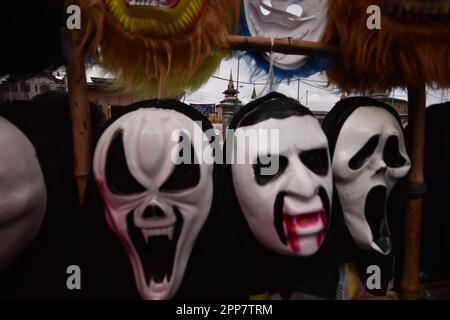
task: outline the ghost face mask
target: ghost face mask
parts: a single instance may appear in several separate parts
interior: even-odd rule
[[[243,3],[247,25],[251,35],[275,38],[291,37],[295,39],[311,41],[318,41],[321,39],[325,29],[326,15],[326,0],[244,0]],[[273,53],[273,62],[276,67],[286,70],[294,70],[300,68],[305,62],[308,57],[296,55],[289,55]],[[270,56],[267,52],[263,57],[270,62]]]
[[[345,121],[337,139],[333,159],[333,172],[335,179],[336,190],[341,204],[345,222],[357,246],[363,249],[379,252],[386,255],[390,253],[392,245],[386,212],[386,205],[392,190],[398,181],[408,173],[410,166],[410,161],[406,152],[402,129],[398,120],[386,108],[371,106],[364,106],[356,109]]]
[[[269,101],[273,114],[268,113],[256,122],[252,121],[245,123],[245,117],[235,132],[234,154],[239,158],[239,154],[246,156],[246,164],[238,163],[232,165],[232,177],[236,195],[247,222],[256,239],[267,248],[281,254],[291,256],[309,256],[317,252],[321,245],[326,233],[330,216],[330,196],[332,192],[332,175],[330,165],[327,140],[317,120],[308,113],[301,115],[283,111],[283,105],[277,105],[278,98]],[[245,143],[245,137],[251,136],[252,132],[258,134],[265,131],[270,140],[261,139],[256,143]],[[271,132],[278,132],[278,137],[274,137]],[[265,171],[271,167],[276,170]],[[272,139],[276,139],[274,146]],[[295,107],[301,108],[300,104]]]
[[[47,196],[43,174],[36,156],[36,152],[33,146],[24,134],[11,123],[4,118],[0,116],[0,272],[12,264],[21,253],[35,238],[41,226],[46,210]]]
[[[97,145],[94,158],[94,174],[105,204],[108,223],[122,243],[131,261],[138,290],[144,299],[167,299],[173,297],[181,283],[194,243],[208,216],[212,204],[213,186],[212,174],[213,166],[202,162],[202,151],[211,148],[205,135],[198,125],[190,118],[183,114],[174,110],[153,108],[145,108],[126,114],[113,123],[102,135]],[[189,142],[191,146],[190,160],[177,164],[174,154],[180,153],[180,141],[184,139],[193,139],[195,130],[200,131],[200,143]]]

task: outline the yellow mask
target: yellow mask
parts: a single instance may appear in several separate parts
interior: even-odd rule
[[[144,34],[159,37],[164,37],[176,35],[186,32],[196,21],[201,14],[205,6],[206,0],[169,0],[163,1],[149,0],[145,1],[133,0],[105,0],[107,10],[111,12],[114,18],[127,30],[133,33]]]
[[[119,87],[141,98],[157,98],[175,97],[198,89],[215,71],[226,54],[220,49],[227,46],[227,37],[239,12],[239,0],[73,0],[81,7],[84,18],[85,41],[94,40],[90,47],[92,53],[99,47],[98,60],[104,68],[115,76]]]

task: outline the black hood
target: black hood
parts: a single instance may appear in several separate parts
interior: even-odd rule
[[[426,125],[425,158],[424,171],[427,188],[424,198],[422,221],[421,256],[421,270],[436,279],[450,277],[450,258],[449,254],[450,250],[450,204],[448,200],[450,193],[450,106],[450,102],[434,105],[427,108],[426,115]]]
[[[245,297],[244,291],[242,287],[242,274],[237,233],[233,217],[228,215],[223,209],[223,166],[214,164],[213,182],[214,188],[212,205],[207,219],[197,238],[191,253],[182,282],[173,299],[203,300],[230,299],[241,299]],[[88,187],[87,195],[83,211],[83,224],[87,234],[84,244],[84,267],[86,279],[86,298],[141,299],[136,286],[131,264],[120,242],[107,224],[103,202],[91,171]],[[143,108],[157,108],[174,110],[183,114],[196,121],[201,121],[203,131],[213,128],[206,117],[188,105],[175,100],[153,100],[144,101],[121,108],[117,108],[118,112],[109,120],[101,131],[97,133],[97,140],[106,129],[120,117],[130,112]],[[92,150],[95,150],[96,141]]]
[[[69,114],[68,104],[59,104],[47,99],[42,99],[38,102],[17,101],[0,106],[0,115],[8,120],[24,133],[36,150],[37,156],[44,178],[47,196],[47,206],[43,222],[37,236],[16,263],[7,271],[1,275],[0,295],[8,299],[21,298],[66,298],[69,294],[66,285],[67,276],[66,271],[67,267],[76,263],[75,233],[79,231],[79,209],[77,188],[73,173],[72,135]]]
[[[230,197],[226,202],[229,210],[239,222],[240,239],[244,252],[244,257],[247,291],[247,295],[256,295],[265,293],[274,294],[279,293],[285,299],[289,299],[292,293],[297,292],[313,295],[326,299],[334,299],[338,275],[337,269],[330,268],[327,261],[322,258],[322,248],[314,255],[310,257],[291,257],[276,253],[262,246],[250,229],[238,201],[233,185],[231,170],[231,165],[227,163],[227,178],[226,185],[228,189],[226,193]],[[279,93],[274,92],[249,103],[240,110],[231,121],[230,129],[235,129],[244,126],[252,125],[270,118],[283,119],[295,115],[302,116],[309,115],[313,116],[311,111],[294,100]],[[232,154],[226,148],[228,144],[224,143],[224,160]],[[227,139],[232,139],[232,136],[227,136]]]

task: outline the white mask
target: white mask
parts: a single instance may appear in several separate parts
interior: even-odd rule
[[[246,21],[251,35],[275,38],[281,38],[290,37],[295,39],[318,42],[322,37],[324,33],[326,21],[327,0],[243,0]],[[306,61],[308,57],[297,55],[289,55],[273,53],[274,65],[279,68],[286,70],[294,70],[300,68]],[[266,52],[263,57],[270,62],[270,55]]]
[[[33,146],[24,134],[5,118],[0,117],[0,272],[12,264],[37,235],[43,221],[46,209],[47,196],[43,174]]]
[[[296,256],[309,256],[317,252],[321,245],[327,230],[329,219],[332,188],[332,175],[330,164],[327,139],[318,122],[312,115],[294,115],[283,119],[271,118],[255,124],[238,128],[235,133],[236,141],[233,153],[237,155],[244,154],[248,160],[245,164],[233,164],[232,169],[232,177],[237,198],[250,228],[257,240],[267,248],[283,255]],[[278,159],[278,169],[274,175],[263,175],[257,162],[258,157],[262,163],[270,152],[266,148],[271,145],[270,141],[252,143],[248,146],[240,143],[243,136],[247,135],[250,130],[279,130],[278,154],[271,153],[271,159]]]
[[[392,244],[386,213],[386,204],[393,188],[399,180],[408,173],[410,166],[410,161],[406,151],[403,134],[400,124],[390,112],[380,107],[369,106],[357,108],[346,120],[339,133],[336,143],[332,164],[336,188],[342,208],[345,222],[357,246],[363,249],[375,251],[386,255],[390,253]]]
[[[96,147],[94,158],[94,174],[105,204],[108,223],[122,243],[131,261],[138,290],[144,299],[168,299],[174,296],[180,285],[195,241],[207,218],[211,208],[213,193],[212,165],[201,163],[202,151],[211,148],[205,134],[194,121],[185,115],[174,110],[153,108],[147,108],[131,112],[121,117],[105,130]],[[201,147],[192,142],[193,150],[192,154],[200,164],[185,164],[175,165],[172,156],[172,152],[179,149],[179,136],[188,134],[191,138],[197,129],[205,136]]]

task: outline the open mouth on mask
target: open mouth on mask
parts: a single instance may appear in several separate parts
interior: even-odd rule
[[[285,208],[283,215],[283,221],[287,232],[287,240],[292,250],[298,254],[301,250],[301,239],[307,237],[315,237],[317,242],[317,246],[320,246],[323,240],[326,223],[326,214],[324,208],[310,212],[290,212]]]
[[[304,212],[296,212],[286,206],[284,200],[285,194],[281,193],[277,198],[275,206],[275,226],[281,242],[289,245],[292,251],[297,254],[302,253],[302,243],[307,240],[310,244],[312,240],[317,248],[319,248],[323,242],[327,228],[327,217],[328,203],[325,196],[323,196],[323,190],[319,194],[322,201],[322,207]]]
[[[183,218],[181,213],[177,207],[173,207],[176,219],[175,224],[162,228],[153,228],[141,229],[136,226],[133,218],[134,212],[129,213],[126,217],[128,233],[132,241],[134,247],[139,256],[147,284],[150,286],[151,282],[158,284],[165,282],[170,282],[172,274],[178,241],[180,236],[183,224]]]
[[[387,191],[386,187],[382,186],[377,186],[370,190],[366,199],[365,208],[365,216],[370,227],[372,234],[373,238],[373,242],[377,245],[384,254],[388,254],[391,249],[391,242],[388,225],[386,214],[386,203]]]
[[[146,7],[153,7],[168,8],[172,8],[176,6],[178,4],[179,0],[125,0],[128,7],[139,7],[137,6]]]

